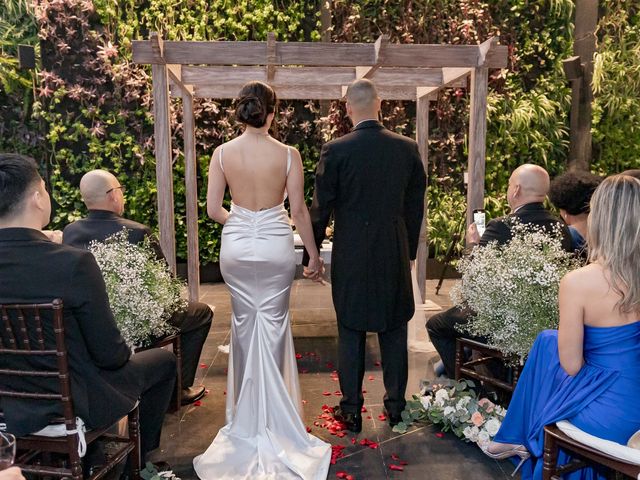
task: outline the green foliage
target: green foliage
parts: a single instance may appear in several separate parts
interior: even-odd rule
[[[631,168],[637,168],[640,163],[640,7],[636,1],[614,0],[606,3],[608,9],[598,25],[598,48],[595,59],[593,85],[594,93],[592,130],[594,142],[593,163],[594,170],[605,173],[622,171]]]
[[[0,150],[28,153],[40,160],[56,201],[52,227],[61,227],[85,213],[76,187],[82,174],[95,167],[112,170],[127,188],[127,216],[152,226],[157,225],[154,148],[150,69],[131,64],[131,42],[158,30],[168,40],[264,40],[270,30],[282,41],[319,40],[319,1],[215,0],[147,0],[141,3],[134,0],[38,0],[35,11],[30,0],[7,0],[0,5]],[[372,42],[381,34],[389,34],[392,42],[474,44],[498,35],[501,44],[509,46],[509,68],[490,72],[487,137],[486,204],[488,219],[504,214],[506,185],[511,169],[527,161],[545,166],[553,176],[564,169],[568,152],[568,119],[570,92],[560,61],[572,54],[574,2],[570,0],[427,0],[419,3],[412,0],[331,0],[333,42]],[[600,173],[613,173],[636,165],[640,152],[640,16],[636,0],[613,0],[604,4],[598,32],[598,48],[594,73],[593,168]],[[462,176],[466,168],[469,99],[467,88],[457,87],[443,90],[430,109],[428,224],[432,255],[443,257],[464,215],[466,194]],[[298,147],[303,156],[307,199],[311,196],[315,166],[322,143],[350,130],[342,104],[334,101],[321,117],[319,102],[281,102],[276,128],[278,138]],[[220,227],[206,217],[206,178],[209,159],[215,147],[239,133],[232,116],[233,106],[229,101],[197,100],[195,106],[199,201],[200,251],[202,263],[218,260]],[[180,259],[186,256],[184,160],[180,151],[183,131],[178,100],[171,107],[172,122],[177,251]],[[415,104],[411,102],[384,102],[382,119],[391,130],[411,136],[415,133]],[[34,44],[40,57],[38,34],[41,38],[43,66],[40,73],[19,71],[15,57],[17,43]]]

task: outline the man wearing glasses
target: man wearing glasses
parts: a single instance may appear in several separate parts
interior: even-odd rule
[[[63,232],[63,243],[79,248],[88,249],[90,242],[94,240],[101,241],[125,228],[128,230],[129,242],[133,244],[141,243],[148,235],[158,258],[165,259],[159,244],[154,238],[149,227],[123,217],[125,203],[124,188],[115,176],[104,170],[94,170],[85,174],[80,181],[80,190],[83,200],[89,211],[87,216],[66,226]],[[199,358],[213,319],[213,313],[207,304],[196,302],[189,302],[187,310],[183,312],[178,312],[168,321],[180,330],[182,351],[182,404],[187,405],[201,398],[205,392],[204,385],[193,387],[195,375],[199,362]]]

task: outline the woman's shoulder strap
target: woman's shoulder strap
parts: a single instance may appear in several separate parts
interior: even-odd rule
[[[287,166],[286,173],[288,177],[291,165],[291,147],[287,146]]]

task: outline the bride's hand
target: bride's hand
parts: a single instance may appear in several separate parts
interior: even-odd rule
[[[313,257],[315,258],[310,258],[308,266],[304,268],[303,275],[304,277],[324,284],[322,277],[325,271],[324,262],[321,257]]]

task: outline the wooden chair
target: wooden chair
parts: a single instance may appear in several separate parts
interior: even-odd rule
[[[486,385],[491,385],[506,392],[510,395],[515,389],[522,368],[519,364],[515,366],[509,366],[509,380],[500,379],[492,376],[490,370],[486,367],[488,363],[496,359],[503,362],[510,359],[501,352],[483,343],[469,339],[463,338],[456,338],[456,352],[455,375],[456,380],[463,378],[475,379]],[[472,359],[465,362],[464,348],[470,349],[472,353]],[[479,366],[481,371],[475,369]]]
[[[0,304],[2,327],[0,335],[0,357],[18,356],[24,359],[21,368],[0,368],[0,396],[28,400],[57,401],[61,403],[63,417],[56,419],[51,425],[64,425],[65,436],[56,437],[29,435],[17,438],[17,456],[15,464],[28,474],[52,477],[66,477],[75,480],[83,480],[83,472],[79,449],[81,436],[76,429],[76,422],[71,395],[70,378],[64,329],[62,300],[56,299],[50,303],[36,304]],[[131,479],[140,479],[139,413],[137,405],[128,415],[129,437],[124,437],[108,433],[112,426],[86,432],[84,436],[87,445],[99,440],[107,441],[113,448],[107,457],[107,463],[89,478],[96,480],[102,478],[119,463],[131,455]],[[52,379],[58,393],[53,393],[43,387],[40,391],[21,391],[10,387],[17,376],[38,377],[45,379]],[[60,467],[51,463],[52,454],[63,454],[65,462]]]
[[[172,413],[179,412],[181,407],[182,383],[181,373],[182,371],[182,366],[181,343],[180,332],[162,337],[153,342],[151,345],[143,347],[139,347],[135,349],[136,353],[154,348],[158,348],[169,345],[172,345],[172,350],[176,358],[176,365],[177,373],[175,385],[175,392],[172,404],[168,411]]]
[[[624,462],[601,451],[594,449],[571,438],[560,430],[556,425],[547,425],[544,429],[544,449],[543,480],[561,480],[563,475],[591,465],[601,465],[610,469],[610,478],[614,480],[616,471],[633,479],[640,479],[640,466]],[[576,458],[569,464],[557,466],[558,451],[562,448]]]

